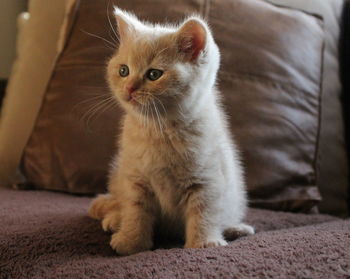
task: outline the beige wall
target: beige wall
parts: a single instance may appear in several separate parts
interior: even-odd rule
[[[15,57],[15,45],[16,41],[17,21],[17,15],[26,9],[27,0],[0,0],[0,78],[8,78],[10,74],[11,70],[11,66]]]

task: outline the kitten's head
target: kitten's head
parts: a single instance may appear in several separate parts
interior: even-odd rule
[[[159,117],[176,117],[180,108],[194,106],[199,99],[204,98],[206,94],[210,94],[210,90],[214,84],[219,64],[219,52],[206,23],[198,17],[190,17],[178,26],[170,26],[154,25],[140,21],[133,15],[115,7],[115,14],[117,22],[120,45],[115,54],[108,63],[108,79],[110,87],[122,106],[129,112],[143,115],[147,117],[153,117],[152,113],[157,113]]]

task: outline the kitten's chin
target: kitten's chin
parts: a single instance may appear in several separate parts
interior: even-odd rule
[[[133,108],[138,107],[142,105],[137,101],[135,99],[131,98],[128,96],[121,96],[117,99],[119,99],[119,104],[120,102],[122,106],[126,109],[135,109]]]
[[[142,114],[142,104],[141,104],[134,99],[130,99],[132,100],[124,100],[123,99],[122,104],[126,112],[131,113],[135,115],[139,115]]]
[[[141,105],[134,99],[132,97],[131,99],[127,99],[126,101],[129,105],[133,106],[133,107]]]

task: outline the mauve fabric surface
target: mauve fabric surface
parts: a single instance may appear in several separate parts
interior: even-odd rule
[[[267,210],[251,209],[248,213],[247,222],[254,225],[257,231],[256,235],[236,240],[225,247],[202,249],[181,249],[178,244],[163,240],[158,246],[162,248],[125,257],[118,257],[108,245],[110,234],[102,231],[99,223],[87,217],[87,210],[90,200],[89,198],[42,191],[24,191],[0,190],[0,279],[25,278],[176,278],[350,278],[350,220],[343,220],[326,215],[310,215],[276,212]]]
[[[218,1],[194,0],[190,1],[178,0],[173,6],[159,0],[148,1],[135,0],[131,1],[118,1],[118,7],[132,11],[141,18],[153,22],[176,21],[195,11],[207,17],[222,53],[222,65],[218,81],[233,133],[241,150],[247,176],[248,190],[254,205],[270,208],[298,211],[308,211],[320,198],[317,186],[317,160],[320,111],[320,88],[323,42],[322,24],[318,18],[292,9],[279,8],[259,0],[234,0]],[[70,37],[54,72],[36,124],[23,156],[22,169],[29,182],[41,188],[80,193],[104,192],[105,188],[108,166],[116,150],[114,146],[118,124],[122,112],[116,107],[102,107],[95,117],[91,115],[96,108],[96,103],[109,94],[104,79],[106,61],[112,52],[101,40],[86,33],[90,33],[110,39],[111,32],[107,17],[108,1],[81,0]],[[274,24],[264,24],[269,21]]]

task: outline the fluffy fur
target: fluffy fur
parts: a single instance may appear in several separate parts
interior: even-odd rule
[[[254,234],[253,228],[241,222],[247,206],[244,180],[237,149],[230,136],[215,84],[220,58],[219,50],[206,23],[198,17],[190,17],[178,26],[168,26],[154,25],[140,21],[133,15],[116,8],[115,15],[117,20],[120,46],[108,64],[108,80],[112,91],[126,112],[119,147],[119,153],[111,169],[108,194],[97,197],[93,202],[90,209],[90,216],[102,220],[102,227],[113,232],[110,244],[120,254],[130,254],[153,248],[153,231],[157,224],[168,231],[180,233],[185,237],[185,247],[199,248],[226,245],[225,237],[231,239],[241,235]],[[162,71],[161,77],[154,81],[147,78],[147,74],[150,69],[158,69]],[[123,64],[128,66],[129,74],[123,77],[119,72]]]

